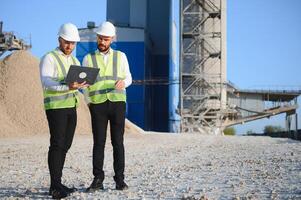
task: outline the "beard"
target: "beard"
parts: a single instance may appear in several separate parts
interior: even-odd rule
[[[66,55],[70,55],[72,53],[73,49],[67,48],[60,48],[61,51]]]
[[[66,55],[70,55],[72,53],[72,49],[65,49],[64,52]]]
[[[106,46],[102,45],[98,45],[98,48],[100,52],[107,52],[109,50],[110,46],[111,45]]]

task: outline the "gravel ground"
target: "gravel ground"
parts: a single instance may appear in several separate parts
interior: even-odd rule
[[[126,181],[130,188],[125,191],[118,191],[114,189],[112,162],[112,148],[109,140],[107,141],[105,163],[104,169],[106,174],[104,185],[106,190],[93,193],[84,193],[85,188],[92,182],[92,135],[76,135],[72,146],[67,156],[63,173],[63,182],[67,185],[76,187],[80,190],[66,199],[301,199],[301,142],[287,139],[264,137],[249,137],[235,136],[231,137],[221,136],[209,136],[189,134],[170,134],[148,133],[146,134],[127,134],[125,138],[126,154]],[[0,171],[0,199],[48,199],[49,179],[47,164],[48,136],[39,135],[25,138],[1,138],[0,143],[0,160],[1,164]]]

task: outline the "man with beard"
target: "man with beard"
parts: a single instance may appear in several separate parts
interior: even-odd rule
[[[126,88],[132,83],[132,79],[126,55],[120,51],[113,50],[110,46],[116,35],[116,31],[114,25],[109,22],[104,22],[96,29],[98,50],[85,56],[83,60],[83,66],[100,68],[96,83],[88,87],[86,91],[90,113],[91,114],[93,138],[94,143],[93,148],[93,171],[94,179],[90,186],[87,188],[87,192],[93,192],[97,190],[103,190],[104,170],[103,172],[104,153],[108,120],[110,124],[111,142],[113,146],[114,170],[115,174],[114,179],[117,190],[124,190],[128,188],[127,184],[124,181],[124,173],[125,163],[124,146],[123,141],[125,120],[126,100]]]
[[[54,199],[64,198],[77,189],[73,188],[69,188],[61,183],[62,172],[67,152],[71,146],[76,126],[77,118],[76,108],[79,102],[77,89],[85,87],[85,82],[80,84],[76,82],[66,86],[64,82],[66,75],[71,65],[79,65],[79,62],[72,54],[76,44],[80,39],[77,27],[69,22],[61,26],[58,33],[58,37],[59,47],[48,53],[41,59],[40,66],[40,72],[41,80],[44,92],[44,109],[45,107],[50,133],[50,145],[48,153],[48,165],[50,173],[51,183],[49,193]]]

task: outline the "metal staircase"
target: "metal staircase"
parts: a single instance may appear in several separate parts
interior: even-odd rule
[[[208,134],[215,133],[222,123],[222,105],[223,85],[221,61],[221,37],[222,33],[221,22],[221,0],[182,0],[181,10],[182,30],[181,69],[181,132],[198,132]]]

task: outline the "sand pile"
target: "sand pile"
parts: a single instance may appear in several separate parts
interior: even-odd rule
[[[39,73],[39,59],[35,57],[28,51],[17,51],[1,60],[0,61],[0,136],[21,135],[43,134],[48,133],[48,129],[47,122],[43,106],[43,99],[42,90]],[[90,116],[89,111],[84,102],[83,97],[81,97],[81,102],[77,111],[78,115],[78,123],[76,131],[78,133],[91,133]],[[141,129],[127,120],[126,125],[126,132],[137,133],[144,132]]]
[[[125,121],[125,133],[132,133],[136,134],[137,133],[141,134],[145,133],[145,131],[133,123],[127,119]]]
[[[42,91],[39,76],[39,60],[26,51],[18,51],[5,58],[0,63],[0,71],[1,75],[0,80],[0,100],[1,110],[0,135],[15,135],[44,133],[48,131],[47,125],[42,103],[43,102]]]

